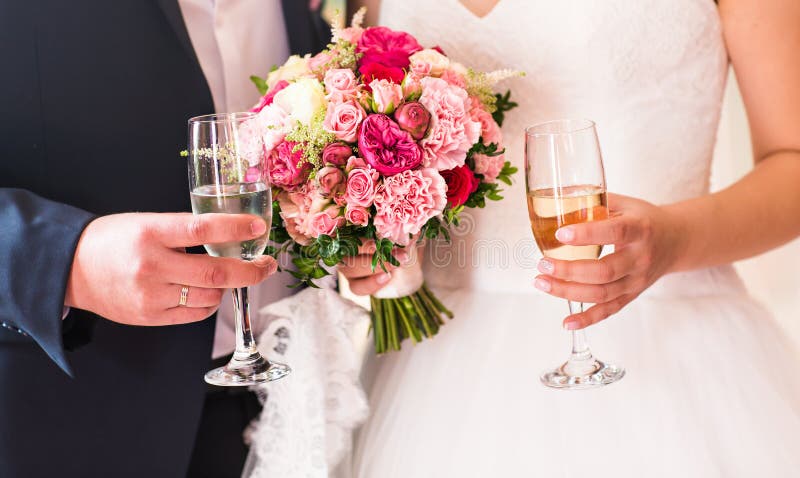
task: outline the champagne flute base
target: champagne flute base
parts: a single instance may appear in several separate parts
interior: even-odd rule
[[[570,360],[554,370],[545,372],[540,378],[541,382],[547,387],[561,389],[581,389],[598,388],[619,381],[625,374],[625,370],[615,365],[602,362],[593,358],[587,360]]]
[[[212,385],[221,386],[249,386],[281,379],[291,372],[290,367],[284,364],[269,361],[256,352],[255,356],[248,357],[247,361],[234,358],[226,365],[207,372],[204,377],[206,382]]]

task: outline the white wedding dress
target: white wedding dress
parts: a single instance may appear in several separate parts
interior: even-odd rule
[[[751,299],[731,266],[667,275],[617,315],[587,330],[596,357],[625,366],[627,374],[620,382],[601,389],[570,392],[547,389],[538,380],[539,373],[562,362],[569,355],[569,335],[559,325],[568,312],[565,302],[537,292],[532,284],[539,255],[529,229],[522,173],[504,193],[505,200],[469,213],[449,246],[427,247],[437,255],[425,264],[426,281],[456,314],[437,337],[416,346],[406,343],[401,352],[369,359],[365,373],[371,416],[358,434],[352,471],[357,478],[612,477],[800,477],[800,360],[767,311]],[[523,170],[523,127],[543,120],[582,116],[597,121],[610,191],[665,204],[708,193],[712,153],[728,66],[719,17],[713,0],[502,0],[487,16],[479,19],[456,0],[382,0],[381,24],[413,33],[423,45],[439,45],[451,57],[479,70],[510,68],[526,71],[526,77],[506,82],[519,106],[507,116],[504,130],[508,160]]]

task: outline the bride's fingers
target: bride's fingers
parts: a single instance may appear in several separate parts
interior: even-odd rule
[[[371,295],[373,294],[385,286],[391,279],[391,274],[382,272],[369,276],[350,280],[349,282],[350,290],[357,295]]]
[[[638,240],[643,234],[643,226],[637,217],[623,215],[608,218],[610,219],[569,225],[556,230],[556,239],[563,244],[574,245],[624,245]]]
[[[614,282],[631,273],[636,264],[636,256],[628,249],[624,249],[597,260],[577,260],[571,261],[548,258],[542,259],[538,265],[538,270],[542,273],[562,280],[592,284],[604,284]]]
[[[611,301],[594,305],[585,311],[581,313],[571,315],[564,319],[563,323],[563,327],[568,330],[575,330],[584,328],[601,321],[616,313],[638,296],[638,294],[625,294]]]
[[[377,265],[373,271],[372,262],[372,254],[360,254],[355,256],[345,257],[342,261],[342,265],[338,268],[343,275],[349,279],[355,279],[370,276],[377,273],[384,272],[380,265]],[[387,263],[385,265],[387,271],[392,271],[395,267]]]
[[[630,292],[632,288],[630,276],[615,281],[607,284],[588,284],[566,281],[549,276],[543,275],[538,275],[534,282],[535,287],[540,290],[554,296],[578,302],[599,303],[604,303],[613,300]]]

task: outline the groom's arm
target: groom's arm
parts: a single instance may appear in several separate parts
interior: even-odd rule
[[[93,215],[85,211],[60,203],[47,200],[27,191],[19,189],[0,188],[0,321],[3,327],[31,337],[67,374],[72,374],[65,355],[62,338],[62,319],[65,291],[77,243],[85,226],[93,219]]]

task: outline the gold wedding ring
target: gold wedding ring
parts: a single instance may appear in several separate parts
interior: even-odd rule
[[[185,306],[187,305],[187,301],[189,289],[189,286],[182,286],[181,291],[180,297],[178,305],[181,306]]]

